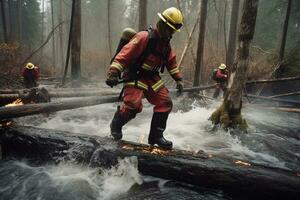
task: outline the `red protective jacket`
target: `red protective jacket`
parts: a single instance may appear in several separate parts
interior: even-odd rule
[[[138,60],[146,48],[148,41],[148,31],[142,31],[137,33],[131,41],[123,47],[121,51],[119,52],[110,66],[107,73],[116,72],[120,74],[123,72],[123,80],[129,77],[128,73],[129,69],[134,62],[134,61]],[[154,73],[150,76],[149,75],[145,76],[141,75],[138,79],[137,85],[136,86],[145,90],[148,90],[150,86],[153,91],[157,91],[162,88],[164,84],[160,77],[158,73]],[[149,54],[146,58],[141,68],[142,72],[154,72],[159,70],[163,63],[163,59],[159,56],[155,54]],[[175,81],[182,79],[182,75],[176,63],[176,57],[175,53],[171,50],[169,55],[167,64],[166,68]],[[162,54],[163,50],[167,48],[171,49],[170,44],[159,39],[159,34],[156,28],[154,33],[157,34],[158,41],[156,47],[156,52]],[[128,86],[134,86],[135,84],[134,82],[130,82],[125,84]]]
[[[216,79],[219,81],[223,81],[223,82],[228,80],[228,74],[227,70],[222,70],[218,69],[216,73]]]
[[[31,79],[38,80],[40,75],[39,68],[37,67],[32,68],[34,69],[30,69],[24,68],[22,70],[22,75],[24,79]]]

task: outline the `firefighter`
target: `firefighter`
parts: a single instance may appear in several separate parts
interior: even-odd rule
[[[39,69],[38,67],[33,65],[33,64],[29,62],[29,63],[25,64],[27,65],[22,69],[22,75],[24,83],[24,86],[27,88],[37,87],[38,86],[37,81],[40,75]]]
[[[173,34],[180,31],[180,29],[183,24],[183,17],[181,12],[175,7],[171,7],[160,13],[158,13],[159,19],[153,31],[156,40],[156,44],[151,53],[146,56],[140,66],[138,75],[133,80],[130,78],[132,73],[130,69],[135,61],[142,57],[148,42],[150,33],[143,31],[136,33],[129,43],[125,45],[117,55],[109,67],[107,77],[106,84],[112,87],[118,84],[118,78],[122,74],[123,80],[129,80],[124,83],[124,94],[122,106],[118,108],[114,116],[110,125],[111,133],[115,140],[120,140],[122,137],[122,128],[125,124],[136,116],[136,114],[141,112],[143,107],[141,98],[145,97],[150,103],[154,105],[153,114],[148,141],[150,145],[157,145],[164,148],[172,148],[172,142],[164,138],[163,133],[166,127],[168,116],[172,109],[172,103],[168,91],[159,75],[159,71],[163,72],[164,66],[176,83],[176,87],[180,93],[183,88],[182,79],[182,75],[176,63],[176,54],[171,50],[170,41]]]
[[[227,68],[225,64],[221,64],[218,68],[213,71],[213,76],[212,78],[217,84],[213,97],[214,98],[218,98],[221,89],[223,92],[223,96],[225,96],[225,94],[227,91],[228,73]]]

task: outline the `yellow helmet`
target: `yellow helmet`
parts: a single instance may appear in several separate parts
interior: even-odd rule
[[[26,64],[25,68],[29,69],[33,69],[35,66],[31,63],[30,62]]]
[[[226,65],[222,63],[218,68],[222,70],[226,68]]]
[[[180,28],[182,27],[183,23],[183,18],[182,14],[177,8],[173,7],[167,9],[161,13],[158,13],[158,15],[163,22],[164,22],[170,27],[176,31],[180,32]]]

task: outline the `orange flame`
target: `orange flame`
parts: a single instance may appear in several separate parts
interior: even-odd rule
[[[234,162],[235,164],[247,166],[251,166],[251,164],[243,161],[238,160]]]
[[[5,107],[9,107],[22,105],[25,104],[21,101],[23,100],[19,98],[13,102],[9,104],[5,105]]]

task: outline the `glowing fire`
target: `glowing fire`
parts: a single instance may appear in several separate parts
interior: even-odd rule
[[[251,164],[243,161],[238,160],[234,162],[235,164],[247,166],[251,166]]]
[[[21,99],[19,98],[13,102],[9,104],[5,105],[5,107],[9,107],[23,105],[23,103]]]
[[[123,144],[122,147],[123,149],[130,150],[140,151],[144,153],[148,153],[156,155],[165,155],[169,153],[170,151],[171,150],[167,150],[161,149],[153,146],[147,147],[149,146],[137,147],[131,145],[125,144]]]

